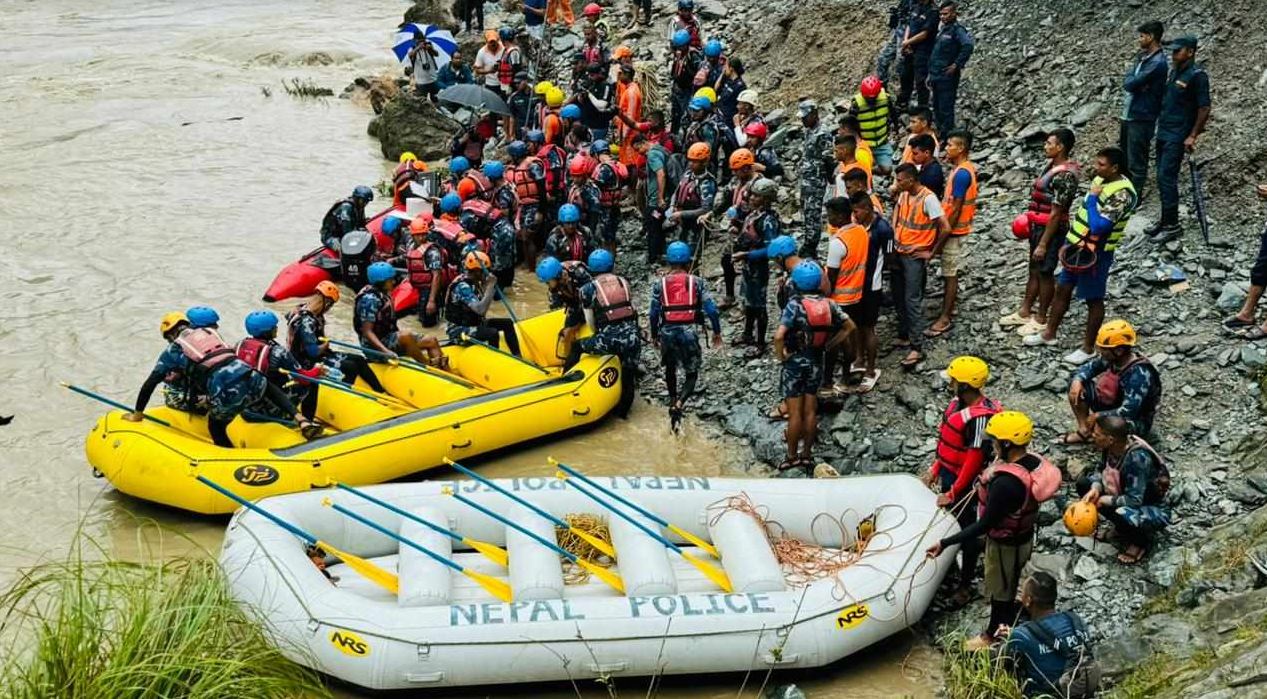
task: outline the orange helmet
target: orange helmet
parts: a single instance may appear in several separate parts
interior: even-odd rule
[[[339,301],[341,294],[337,285],[331,281],[326,280],[318,283],[315,289],[316,293],[326,298],[332,303],[336,303]]]
[[[731,170],[738,170],[754,164],[755,160],[753,152],[745,148],[740,148],[732,152],[729,159],[729,166]]]
[[[491,261],[488,255],[481,251],[476,250],[468,253],[464,259],[464,268],[468,270],[481,270],[486,269],[491,265]]]
[[[477,189],[476,183],[470,179],[464,178],[458,182],[456,190],[463,201],[470,199],[475,196]]]
[[[414,217],[410,223],[410,233],[416,235],[424,235],[432,230],[434,222],[434,215],[430,212],[425,211]]]
[[[1090,503],[1079,500],[1070,504],[1064,513],[1063,520],[1069,532],[1076,536],[1085,537],[1094,534],[1098,521],[1098,508]]]
[[[427,164],[421,160],[414,159],[414,160],[409,161],[409,165],[413,170],[421,172],[427,172],[428,168]]]
[[[633,50],[628,45],[620,45],[614,49],[611,55],[612,59],[617,61],[633,57]]]
[[[568,167],[569,173],[573,176],[583,176],[588,175],[593,167],[593,164],[590,158],[584,155],[576,155],[570,161]]]
[[[711,149],[707,143],[699,142],[690,146],[687,152],[687,159],[693,161],[707,161],[711,154]]]

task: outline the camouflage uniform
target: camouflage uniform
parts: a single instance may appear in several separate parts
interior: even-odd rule
[[[1110,397],[1096,395],[1096,378],[1109,369],[1109,363],[1098,357],[1084,364],[1076,370],[1073,378],[1080,381],[1083,387],[1083,398],[1091,410],[1099,415],[1111,415],[1123,418],[1132,434],[1143,436],[1150,432],[1162,392],[1160,377],[1155,368],[1149,362],[1141,362],[1133,365],[1121,374],[1118,388],[1119,400],[1110,403]]]
[[[677,224],[678,232],[676,239],[686,242],[691,245],[693,250],[702,250],[701,232],[703,227],[698,223],[699,216],[712,211],[715,203],[718,189],[715,177],[709,171],[699,175],[689,171],[682,174],[682,180],[672,196],[670,208],[681,214]]]
[[[578,327],[585,322],[584,312],[580,302],[579,290],[591,282],[592,278],[587,268],[583,263],[564,262],[562,274],[566,277],[565,282],[548,289],[549,308],[553,309],[566,308],[564,327]]]
[[[636,317],[611,323],[604,323],[599,316],[597,292],[597,286],[592,280],[579,288],[580,307],[594,312],[595,332],[592,336],[578,340],[578,345],[582,353],[599,355],[608,354],[617,355],[627,372],[627,378],[632,381],[629,372],[635,372],[640,362],[641,338]]]
[[[591,181],[598,187],[600,194],[600,204],[598,220],[594,227],[595,232],[600,235],[603,242],[614,250],[617,240],[617,234],[620,221],[620,200],[623,184],[615,166],[607,162],[602,162],[594,169]],[[609,192],[616,190],[614,203],[603,203],[602,192]]]
[[[490,241],[490,255],[492,270],[499,276],[506,273],[506,269],[513,272],[516,261],[516,234],[513,225],[505,218],[501,218],[493,226]]]
[[[577,206],[581,211],[580,225],[594,231],[601,230],[603,211],[600,199],[601,195],[599,188],[592,180],[588,179],[582,182],[575,182],[568,187],[567,202]]]
[[[585,262],[589,256],[598,246],[591,229],[585,226],[578,226],[576,233],[580,238],[581,242],[579,255],[574,254],[575,250],[572,238],[563,229],[561,224],[552,230],[545,243],[545,254],[554,257],[562,262],[573,261]]]
[[[1099,506],[1099,513],[1114,524],[1119,534],[1130,543],[1146,546],[1151,534],[1170,525],[1170,512],[1165,502],[1164,493],[1157,487],[1160,465],[1148,448],[1132,447],[1116,462],[1106,453],[1102,464],[1096,472],[1079,480],[1076,489],[1080,496],[1089,491],[1092,485],[1100,485],[1102,495],[1113,496],[1112,504]],[[1110,465],[1118,469],[1120,474],[1119,493],[1110,493],[1105,489],[1104,468]]]
[[[299,405],[316,385],[311,383],[291,382],[292,378],[279,372],[282,370],[297,373],[303,369],[294,354],[287,348],[272,340],[268,348],[268,371],[265,378],[280,388],[294,404]],[[289,418],[292,416],[283,413],[281,409],[262,397],[250,409],[268,416]]]
[[[824,348],[814,348],[808,345],[809,320],[802,302],[802,296],[793,298],[784,306],[779,323],[787,329],[784,342],[789,355],[783,364],[780,380],[780,390],[784,398],[792,398],[803,395],[816,395],[822,384]],[[831,312],[831,330],[829,337],[840,330],[848,318],[844,310],[833,301],[829,301]]]
[[[745,308],[765,310],[768,298],[768,285],[770,273],[766,248],[772,240],[782,234],[782,225],[777,213],[768,207],[750,212],[740,231],[750,225],[757,237],[753,239],[741,234],[735,242],[735,251],[740,252],[747,252],[741,279],[741,293]]]
[[[801,159],[799,166],[800,189],[802,204],[803,224],[800,256],[814,259],[823,229],[823,210],[826,187],[834,164],[834,138],[832,130],[821,119],[813,129],[805,129],[803,137]]]
[[[196,385],[195,377],[190,368],[190,361],[176,343],[171,343],[161,354],[152,372],[163,375],[163,392],[166,406],[176,410],[195,413],[205,412],[206,408],[205,386],[201,387]]]
[[[265,393],[267,379],[236,358],[214,369],[208,380],[208,393],[209,413],[212,418],[223,421],[231,420],[259,401]]]
[[[657,283],[652,286],[649,317],[651,336],[657,338],[660,345],[661,361],[666,373],[666,381],[671,402],[679,396],[676,381],[677,371],[679,367],[685,372],[686,378],[680,397],[684,401],[689,398],[694,389],[702,363],[702,356],[696,323],[668,323],[665,318],[662,284]],[[706,316],[715,335],[721,332],[720,315],[708,289],[707,283],[700,277],[692,275],[701,315]]]

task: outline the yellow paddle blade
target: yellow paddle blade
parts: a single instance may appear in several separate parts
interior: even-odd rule
[[[716,559],[720,560],[720,555],[714,546],[687,531],[686,531],[674,525],[670,524],[666,527],[671,531],[685,540],[705,551]]]
[[[724,571],[698,559],[686,552],[681,552],[682,557],[693,565],[725,592],[729,593],[733,591],[733,587],[728,577]]]
[[[399,581],[398,576],[364,559],[342,551],[333,547],[324,541],[317,541],[317,545],[333,556],[341,560],[352,569],[370,581],[386,589],[394,594],[398,594],[399,588]]]
[[[504,581],[494,577],[468,569],[463,568],[461,573],[477,583],[491,594],[502,601],[508,603],[512,601],[513,597],[512,589],[509,584]]]
[[[508,567],[508,553],[505,549],[490,543],[474,540],[467,538],[463,538],[463,542],[495,563],[504,567]]]
[[[573,527],[569,527],[569,531],[573,533],[607,556],[615,560],[616,556],[614,549],[608,543],[597,537],[582,530]]]
[[[578,557],[575,562],[582,568],[594,575],[624,595],[625,590],[622,579],[613,572],[589,561]]]

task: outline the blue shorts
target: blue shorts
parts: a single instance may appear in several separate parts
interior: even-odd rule
[[[1076,298],[1087,302],[1105,299],[1108,279],[1114,256],[1113,252],[1101,251],[1097,255],[1096,265],[1085,272],[1073,273],[1062,267],[1057,281],[1061,285],[1074,287]],[[1065,246],[1070,245],[1066,241]]]
[[[885,141],[872,147],[872,152],[874,159],[874,164],[876,168],[891,169],[893,165],[893,161],[894,149],[892,143]]]

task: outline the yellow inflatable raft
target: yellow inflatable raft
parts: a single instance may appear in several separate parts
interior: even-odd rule
[[[461,459],[598,421],[617,404],[623,377],[619,360],[613,356],[586,356],[564,376],[555,343],[563,322],[561,310],[524,320],[519,327],[520,345],[533,366],[490,348],[449,346],[444,350],[450,361],[450,374],[426,373],[402,366],[372,365],[391,397],[379,401],[325,388],[319,390],[317,419],[329,426],[326,435],[307,442],[295,430],[279,424],[235,420],[227,431],[239,448],[221,448],[210,442],[205,418],[166,408],[154,408],[146,412],[171,423],[170,428],[149,421],[134,423],[122,419],[123,413],[116,410],[100,418],[86,439],[86,458],[97,473],[131,496],[203,514],[230,514],[238,505],[199,483],[194,477],[201,474],[249,500],[326,486],[331,479],[354,485],[371,484],[395,479],[440,465],[445,457]],[[359,381],[354,388],[367,393],[372,391]]]

